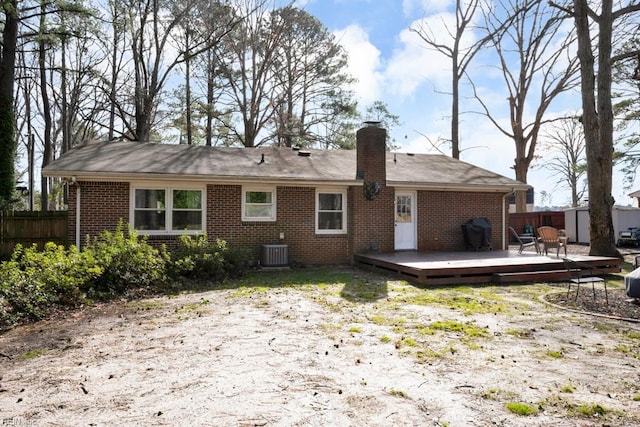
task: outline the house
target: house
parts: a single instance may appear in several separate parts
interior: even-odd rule
[[[151,243],[165,243],[170,248],[182,233],[207,233],[210,238],[222,238],[231,244],[252,247],[258,257],[263,245],[286,245],[289,262],[308,264],[349,264],[354,254],[371,251],[390,252],[401,250],[437,251],[461,251],[466,248],[460,226],[473,217],[487,217],[492,225],[492,243],[495,248],[505,248],[507,243],[508,197],[514,190],[527,189],[527,185],[444,155],[393,153],[385,151],[386,130],[371,124],[357,131],[357,150],[299,150],[273,147],[239,148],[152,144],[128,142],[88,143],[70,151],[43,169],[44,176],[64,178],[69,186],[69,239],[79,245],[89,236],[94,236],[106,229],[114,230],[120,219],[148,237]]]

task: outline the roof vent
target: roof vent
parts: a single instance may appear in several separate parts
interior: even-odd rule
[[[304,151],[300,150],[298,152],[298,156],[307,157],[308,157],[312,154],[308,151]]]

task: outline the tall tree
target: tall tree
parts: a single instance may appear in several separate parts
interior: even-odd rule
[[[265,135],[263,131],[273,119],[277,110],[272,107],[278,104],[278,90],[274,76],[274,63],[276,54],[284,29],[282,22],[276,21],[276,25],[270,25],[270,9],[262,2],[256,5],[256,0],[242,0],[239,13],[249,16],[226,35],[224,41],[217,47],[225,47],[219,51],[217,62],[221,75],[225,80],[228,88],[225,98],[226,105],[236,113],[232,119],[224,124],[237,139],[246,147],[254,147],[262,144],[269,139],[269,135]]]
[[[290,146],[294,145],[308,146],[320,143],[319,125],[331,119],[331,115],[337,111],[332,108],[324,108],[325,105],[335,105],[348,98],[347,87],[353,80],[346,71],[348,57],[345,51],[337,42],[335,38],[317,18],[300,9],[291,6],[278,9],[272,13],[270,24],[275,30],[282,32],[274,60],[274,81],[277,85],[277,93],[276,112],[274,116],[275,129],[274,138],[277,145]]]
[[[395,150],[399,147],[395,145],[395,140],[392,136],[392,130],[396,127],[400,125],[400,117],[390,112],[386,103],[378,100],[374,102],[366,108],[364,116],[366,120],[373,120],[379,122],[381,126],[387,130],[387,136],[386,147],[388,151]]]
[[[612,164],[614,148],[613,135],[613,110],[611,98],[612,63],[625,58],[634,57],[639,52],[626,52],[617,56],[612,56],[614,23],[640,11],[640,5],[635,1],[624,2],[622,8],[613,11],[613,0],[603,0],[592,7],[587,0],[573,0],[572,7],[558,7],[573,16],[577,34],[578,50],[577,55],[580,65],[582,109],[582,121],[585,132],[589,196],[590,238],[590,255],[619,256],[615,243],[612,213],[614,202],[612,195]]]
[[[0,209],[5,209],[11,206],[15,189],[15,163],[17,143],[16,138],[14,111],[14,88],[19,17],[18,12],[18,0],[2,1],[2,12],[4,16],[4,24],[2,30],[2,38],[0,46]]]
[[[440,32],[436,33],[425,21],[409,29],[414,32],[430,47],[451,60],[451,94],[452,98],[451,109],[451,140],[452,158],[460,159],[459,117],[460,113],[460,84],[465,75],[467,69],[475,56],[491,38],[487,36],[474,41],[470,26],[480,6],[480,0],[455,0],[455,25],[451,26],[443,19],[443,24],[447,40],[443,40]]]
[[[577,116],[565,118],[552,124],[542,133],[541,146],[544,155],[539,167],[550,171],[553,177],[557,178],[559,188],[568,188],[571,193],[571,206],[578,206],[586,192],[586,178],[585,139],[581,123]]]
[[[507,126],[498,119],[499,113],[490,110],[490,103],[484,101],[474,86],[475,97],[483,108],[484,113],[501,133],[514,141],[516,154],[514,161],[515,178],[520,181],[526,183],[530,165],[535,156],[538,136],[542,125],[546,122],[545,115],[553,100],[562,93],[578,85],[577,69],[578,65],[577,58],[570,53],[569,47],[574,37],[571,33],[566,33],[562,23],[562,12],[548,6],[542,0],[510,0],[506,2],[498,2],[500,9],[485,11],[485,20],[492,45],[497,56],[499,65],[495,67],[502,76],[508,95],[509,122]],[[526,191],[517,191],[516,196],[516,212],[526,212]],[[527,109],[532,106],[534,111],[530,113]],[[510,22],[505,27],[504,22]]]

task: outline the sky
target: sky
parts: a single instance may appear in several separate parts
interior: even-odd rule
[[[450,138],[450,59],[441,54],[426,48],[426,44],[411,29],[426,23],[438,34],[444,34],[443,22],[452,22],[453,0],[297,0],[297,6],[317,17],[329,30],[349,54],[349,72],[359,80],[354,89],[359,105],[366,106],[378,100],[385,102],[390,112],[399,116],[401,125],[391,131],[391,135],[401,147],[398,151],[418,153],[435,152],[434,146],[440,138]],[[460,137],[461,160],[514,179],[512,166],[515,155],[515,146],[512,140],[500,133],[487,117],[472,112],[479,111],[479,104],[470,97],[471,90],[468,84],[462,86]],[[507,111],[503,108],[506,98],[504,83],[487,54],[481,54],[471,68],[474,81],[500,122],[508,121]],[[545,169],[535,168],[529,170],[528,183],[534,187],[536,206],[564,206],[570,204],[570,193],[558,186],[557,180]],[[549,115],[562,115],[569,111],[580,111],[580,98],[577,91],[563,96],[550,106]],[[618,205],[634,205],[634,200],[628,197],[628,192],[640,188],[640,184],[629,190],[623,189],[623,175],[614,171],[613,195]],[[450,145],[438,146],[446,155],[451,155]],[[543,200],[544,191],[550,196]]]

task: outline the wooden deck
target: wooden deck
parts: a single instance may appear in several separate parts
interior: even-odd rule
[[[400,278],[416,283],[432,285],[474,283],[506,283],[536,281],[561,281],[568,280],[568,274],[561,257],[540,255],[533,252],[525,252],[521,254],[514,250],[502,251],[472,252],[421,252],[411,251],[382,254],[359,254],[354,257],[355,265],[361,268],[393,274]],[[620,259],[616,258],[572,254],[568,254],[567,258],[589,264],[598,269],[600,274],[620,272]]]

